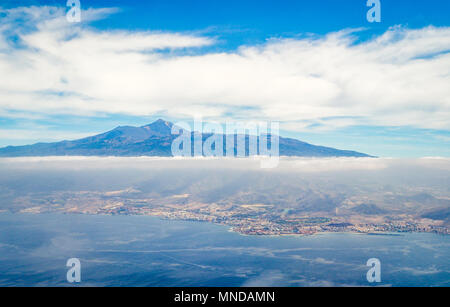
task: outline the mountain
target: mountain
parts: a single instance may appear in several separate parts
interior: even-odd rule
[[[160,119],[150,124],[141,127],[125,126],[120,126],[110,131],[97,135],[77,140],[51,143],[38,143],[33,145],[19,146],[9,146],[4,148],[0,148],[0,157],[46,156],[167,156],[172,156],[171,147],[172,141],[179,136],[171,134],[172,123]],[[369,155],[353,151],[342,150],[309,144],[295,139],[279,137],[279,148],[281,156],[333,157],[370,157]],[[202,134],[203,141],[207,139],[211,134]],[[226,137],[224,134],[224,144],[226,144]],[[193,139],[194,132],[190,134]],[[245,153],[249,154],[247,148]],[[266,137],[270,140],[270,136]]]
[[[437,209],[439,210],[434,210],[430,212],[428,212],[422,215],[423,218],[426,218],[434,220],[443,220],[449,222],[450,222],[450,207],[446,207],[448,208]]]
[[[351,209],[354,213],[355,212],[359,214],[370,215],[380,215],[385,214],[388,212],[386,210],[382,209],[377,206],[373,204],[361,204]]]

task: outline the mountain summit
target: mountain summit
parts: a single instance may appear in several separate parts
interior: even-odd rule
[[[77,140],[51,143],[38,143],[33,145],[19,146],[9,146],[4,148],[0,148],[0,157],[46,156],[162,156],[167,157],[172,156],[171,145],[174,139],[179,136],[171,134],[173,124],[167,121],[160,119],[150,124],[141,127],[127,126],[120,126],[110,131],[97,135]],[[370,157],[369,155],[353,151],[333,149],[329,147],[317,146],[294,139],[279,137],[279,152],[281,156],[334,157]],[[202,134],[203,141],[208,138],[211,134]]]
[[[173,126],[174,125],[170,122],[166,121],[159,119],[158,120],[148,125],[143,126],[140,128],[143,128],[152,133],[152,135],[166,136],[171,134],[171,130]]]

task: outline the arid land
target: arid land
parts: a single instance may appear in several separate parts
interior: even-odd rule
[[[158,198],[151,198],[142,197],[140,191],[131,188],[125,190],[102,192],[81,191],[77,192],[61,192],[48,195],[36,195],[16,198],[10,211],[21,213],[32,213],[36,214],[49,213],[124,215],[141,215],[154,216],[166,219],[209,222],[229,226],[233,231],[248,235],[308,235],[324,232],[385,233],[390,232],[427,232],[443,234],[450,234],[447,221],[410,214],[391,212],[385,212],[374,205],[354,205],[359,201],[355,199],[344,201],[344,205],[335,209],[332,213],[326,211],[308,212],[299,212],[294,209],[280,209],[275,205],[271,205],[259,203],[240,204],[226,203],[204,203],[191,200],[191,195],[184,194]],[[364,213],[356,213],[352,208],[358,208]]]

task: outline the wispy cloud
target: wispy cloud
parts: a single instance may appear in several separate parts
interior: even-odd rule
[[[71,131],[54,131],[54,129],[46,128],[33,130],[25,129],[0,129],[0,138],[6,140],[27,140],[38,139],[48,141],[57,141],[66,140],[77,139],[89,136],[95,134],[94,132],[90,133],[78,133]]]
[[[405,267],[398,270],[396,271],[402,271],[417,276],[427,275],[438,274],[442,272],[442,270],[440,270],[433,266],[432,266],[428,268],[415,268]]]
[[[64,9],[51,7],[25,7],[0,11],[7,16],[0,21],[0,74],[5,77],[0,86],[0,111],[86,115],[105,113],[144,115],[163,113],[173,117],[191,117],[197,115],[213,120],[225,120],[231,117],[240,117],[242,112],[255,119],[271,119],[285,121],[285,127],[293,130],[314,129],[331,129],[361,124],[369,125],[406,126],[448,130],[450,113],[450,28],[427,27],[417,31],[395,26],[382,35],[366,42],[354,43],[359,30],[347,30],[320,37],[293,39],[272,39],[259,46],[242,46],[232,53],[195,53],[182,51],[193,48],[209,46],[216,42],[213,38],[200,34],[123,31],[100,31],[89,26],[90,21],[101,19],[118,11],[112,8],[92,9],[83,12],[83,21],[80,25],[66,22]],[[175,49],[183,52],[160,52]]]

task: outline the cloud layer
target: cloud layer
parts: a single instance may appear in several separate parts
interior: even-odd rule
[[[84,10],[81,24],[67,23],[64,8],[46,7],[30,7],[0,10],[4,17],[0,19],[0,75],[4,76],[0,85],[0,114],[7,117],[11,111],[50,114],[91,115],[109,113],[145,116],[159,114],[182,118],[201,115],[206,119],[223,121],[228,119],[251,118],[255,120],[275,120],[283,122],[282,128],[296,131],[317,126],[331,128],[359,125],[406,126],[450,130],[450,28],[429,27],[416,30],[394,27],[382,35],[366,42],[356,43],[358,30],[346,30],[321,37],[308,37],[296,39],[270,39],[264,44],[256,46],[242,46],[236,51],[224,53],[202,52],[200,48],[215,45],[216,39],[198,34],[115,31],[100,31],[88,26],[89,22],[107,17],[118,10],[109,8]]]

